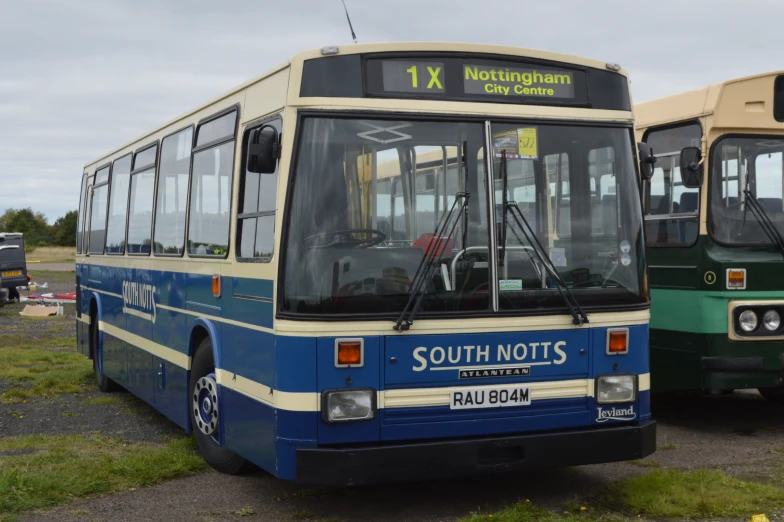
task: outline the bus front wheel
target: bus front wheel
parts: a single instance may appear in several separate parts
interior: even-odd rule
[[[207,463],[217,471],[229,474],[237,474],[246,470],[250,466],[242,457],[221,446],[219,440],[221,416],[218,393],[212,343],[209,337],[201,342],[193,358],[189,387],[189,402],[194,435],[201,454]]]

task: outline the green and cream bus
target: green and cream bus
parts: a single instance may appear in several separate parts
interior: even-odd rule
[[[656,160],[652,179],[643,183],[643,206],[652,303],[651,332],[652,390],[705,390],[712,393],[747,388],[758,388],[767,399],[782,399],[784,369],[784,277],[784,240],[784,72],[775,72],[733,80],[635,105],[637,137],[651,147]]]

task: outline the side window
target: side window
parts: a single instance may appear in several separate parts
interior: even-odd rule
[[[278,174],[277,167],[275,172],[271,174],[262,174],[245,171],[241,174],[239,199],[238,220],[238,257],[242,259],[254,259],[264,262],[270,262],[274,252],[274,230],[276,210]],[[263,123],[275,128],[280,135],[282,127],[280,120],[276,119]],[[245,131],[246,142],[243,150],[247,150],[247,138],[250,133]]]
[[[603,147],[605,148],[594,149],[589,152],[589,172],[592,182],[591,210],[592,216],[592,236],[616,236],[619,211],[619,202],[616,196],[615,156],[613,147]]]
[[[188,197],[191,152],[194,130],[190,127],[163,139],[157,182],[154,230],[154,254],[159,255],[176,255],[181,256],[184,250],[186,214],[186,209]]]
[[[127,212],[132,155],[130,154],[115,161],[112,168],[111,185],[109,204],[109,213],[107,226],[106,253],[123,255],[125,247],[125,236]]]
[[[236,110],[200,124],[197,130],[197,146],[194,150],[192,162],[192,180],[190,196],[190,215],[188,227],[188,254],[195,256],[213,256],[224,257],[228,254],[233,171],[237,114]]]
[[[92,191],[90,214],[89,241],[88,247],[90,254],[104,254],[106,235],[107,207],[108,199],[110,166],[107,166],[97,171],[95,178],[95,184]]]
[[[140,255],[149,255],[151,246],[152,221],[155,184],[155,168],[157,153],[157,144],[136,153],[130,180],[130,195],[127,240],[127,250],[129,254]]]
[[[645,182],[643,203],[646,232],[646,242],[648,246],[675,246],[690,245],[696,242],[699,231],[698,215],[699,211],[699,188],[684,188],[679,166],[680,151],[687,146],[700,146],[701,138],[701,128],[696,122],[659,130],[653,129],[646,134],[645,141],[652,148],[657,161],[651,180]]]
[[[571,236],[571,206],[569,176],[569,158],[566,153],[545,155],[544,163],[549,183],[550,197],[552,211],[554,218],[558,238],[566,238]]]
[[[82,178],[79,209],[78,211],[77,226],[76,249],[77,253],[83,253],[82,237],[83,235],[83,226],[85,214],[85,209],[87,198],[86,192],[87,184],[87,173],[84,173]]]

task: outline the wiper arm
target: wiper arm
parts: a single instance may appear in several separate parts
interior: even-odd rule
[[[414,275],[409,292],[409,298],[393,328],[397,333],[410,329],[425,293],[422,288],[426,283],[430,274],[435,260],[442,256],[448,242],[454,233],[462,215],[467,207],[470,194],[466,192],[456,193],[455,200],[447,213],[442,214],[434,234]],[[453,221],[452,217],[457,207],[457,215]],[[449,227],[448,235],[443,235]]]
[[[752,213],[760,224],[763,230],[769,238],[778,248],[784,254],[784,239],[777,228],[755,196],[751,193],[749,189],[744,189],[744,195],[746,196],[747,208],[751,209]]]
[[[514,219],[522,230],[524,235],[542,264],[554,282],[556,287],[567,306],[572,317],[575,325],[581,326],[589,321],[587,316],[563,280],[549,257],[539,241],[530,225],[515,201],[508,201],[504,212],[510,211]]]

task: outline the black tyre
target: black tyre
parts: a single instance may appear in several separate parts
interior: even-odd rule
[[[764,397],[766,401],[778,404],[784,405],[784,388],[780,387],[775,387],[771,388],[759,388],[758,390],[763,397]]]
[[[193,359],[189,387],[189,404],[194,436],[202,456],[209,465],[219,472],[230,474],[237,474],[247,470],[250,466],[246,460],[220,445],[219,441],[220,425],[221,420],[212,343],[210,338],[205,338],[200,344]]]
[[[115,391],[120,388],[116,382],[108,378],[103,372],[103,358],[102,347],[99,346],[99,332],[97,316],[92,315],[90,325],[90,344],[92,349],[93,359],[93,367],[97,386],[101,392],[108,393]]]

